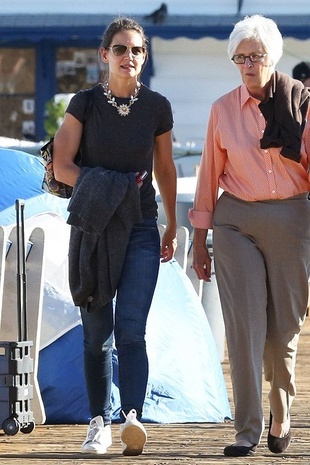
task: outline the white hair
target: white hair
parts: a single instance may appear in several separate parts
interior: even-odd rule
[[[270,19],[257,14],[252,16],[247,16],[242,20],[235,24],[234,28],[229,37],[228,52],[229,58],[231,59],[235,53],[236,50],[241,41],[253,39],[259,41],[270,58],[272,66],[276,65],[280,59],[283,53],[283,38],[275,22],[271,19]]]

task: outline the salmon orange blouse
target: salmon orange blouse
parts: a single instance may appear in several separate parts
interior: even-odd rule
[[[266,126],[266,122],[258,106],[260,101],[252,97],[243,83],[242,85],[220,98],[212,105],[204,147],[199,170],[193,208],[189,211],[189,218],[193,227],[204,229],[212,228],[213,213],[220,189],[246,201],[252,201],[284,199],[310,191],[310,105],[307,120],[303,135],[301,149],[301,162],[298,163],[280,155],[281,148],[260,149],[260,142]]]

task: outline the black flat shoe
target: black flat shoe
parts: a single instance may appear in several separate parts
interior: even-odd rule
[[[276,454],[285,452],[285,450],[289,447],[291,440],[291,429],[284,437],[280,438],[271,435],[270,431],[272,423],[272,415],[270,411],[270,416],[269,429],[267,441],[269,450],[274,453]]]
[[[256,445],[248,446],[250,447],[244,446],[238,446],[233,444],[224,448],[224,454],[225,456],[236,457],[247,456],[254,455],[254,454],[256,450]]]

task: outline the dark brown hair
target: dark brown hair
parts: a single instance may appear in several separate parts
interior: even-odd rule
[[[120,32],[132,30],[135,31],[141,35],[143,43],[143,46],[147,49],[148,40],[146,36],[143,28],[138,22],[131,18],[125,17],[119,17],[112,21],[103,34],[100,46],[100,48],[107,48],[111,45],[114,35]]]

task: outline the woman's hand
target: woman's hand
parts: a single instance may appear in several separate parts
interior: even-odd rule
[[[174,232],[169,230],[169,228],[166,228],[164,233],[162,237],[161,248],[161,258],[162,258],[161,262],[164,263],[169,261],[173,258],[175,251],[177,247],[177,241],[175,231]]]
[[[195,271],[198,278],[207,282],[211,282],[211,263],[212,261],[208,250],[206,241],[207,235],[208,230],[198,229],[194,229],[193,252],[193,257],[192,266]]]
[[[148,172],[146,170],[143,170],[143,171],[135,173],[136,177],[136,181],[140,190],[141,186],[142,188],[143,182],[148,175]]]

